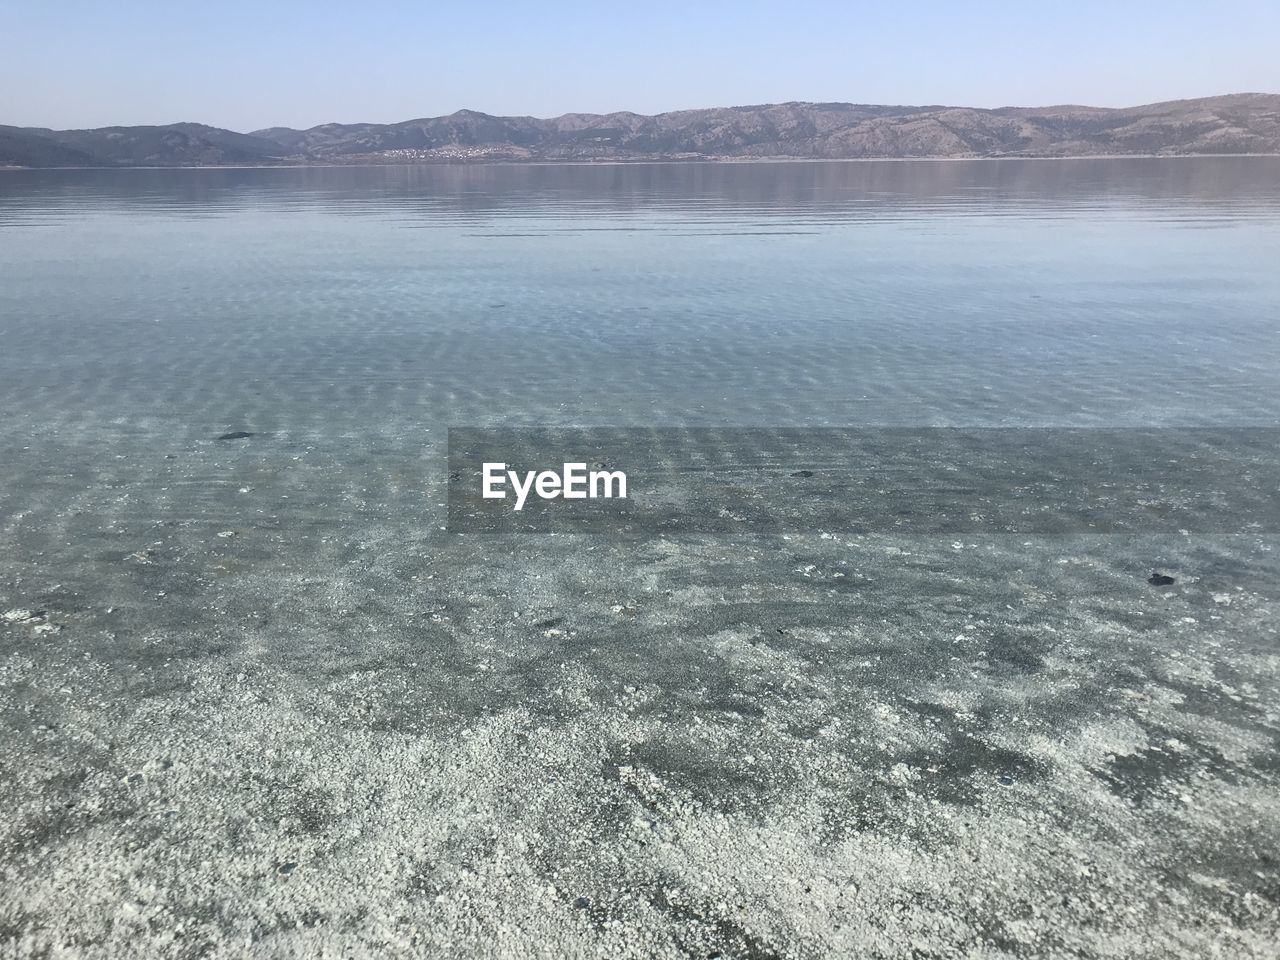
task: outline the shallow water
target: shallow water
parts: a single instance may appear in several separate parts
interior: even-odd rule
[[[853,425],[894,423],[1021,424],[1276,423],[1280,290],[1280,160],[1265,159],[327,169],[9,172],[0,180],[0,314],[7,346],[6,403],[37,402],[43,419],[59,426],[154,415],[192,438],[233,426],[311,436],[350,430],[395,433],[449,423]]]
[[[1227,534],[999,535],[975,523],[946,536],[797,529],[794,534],[631,538],[446,533],[448,427],[1218,427],[1266,437],[1280,410],[1280,158],[1214,159],[0,172],[0,611],[30,611],[0,623],[1,782],[0,882],[21,892],[0,908],[0,941],[35,953],[57,942],[90,957],[171,951],[179,922],[190,954],[434,951],[442,955],[743,955],[1202,956],[1212,947],[1263,958],[1280,928],[1276,536],[1240,517]]]

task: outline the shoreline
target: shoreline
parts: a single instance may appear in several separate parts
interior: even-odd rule
[[[1152,160],[1280,158],[1280,153],[1192,153],[1188,154],[1099,154],[1056,156],[1025,156],[1017,155],[960,157],[940,156],[918,157],[864,157],[842,158],[810,157],[731,157],[586,160],[451,160],[407,162],[238,164],[143,165],[113,166],[58,166],[40,167],[0,165],[0,172],[109,170],[114,171],[145,170],[246,170],[361,168],[498,166],[600,166],[766,164],[909,163],[974,162],[1007,161]]]

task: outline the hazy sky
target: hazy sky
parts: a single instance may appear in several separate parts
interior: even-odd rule
[[[988,106],[1075,103],[1122,105],[1240,91],[1280,92],[1280,0],[1029,0],[978,3],[703,0],[633,2],[366,2],[79,0],[0,0],[0,123],[67,127],[199,121],[246,131],[270,125],[309,126],[328,121],[391,121],[444,114],[465,107],[491,113],[551,116],[570,111],[604,112],[623,109],[646,113],[691,107],[803,100]]]

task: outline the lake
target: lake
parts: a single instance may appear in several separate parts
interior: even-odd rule
[[[0,774],[1,929],[31,953],[186,950],[193,956],[498,951],[525,956],[907,956],[1270,957],[1280,925],[1278,527],[1249,498],[1280,456],[1268,433],[1280,423],[1280,157],[1150,159],[0,171]],[[1191,457],[1240,457],[1239,475],[1203,495],[1233,522],[1023,530],[971,514],[950,533],[900,520],[844,529],[832,487],[809,523],[735,533],[732,509],[688,531],[459,533],[451,527],[448,431],[590,427],[646,439],[601,454],[624,462],[666,431],[731,429],[733,469],[747,469],[754,431],[873,429],[879,447],[922,430],[1086,431],[1146,430],[1130,488],[1105,485],[1115,460],[1056,453],[1125,508],[1177,510],[1198,493],[1149,439],[1156,430],[1203,438]],[[673,515],[706,509],[684,490],[669,494]],[[781,478],[823,479],[809,462],[776,467]],[[898,484],[920,483],[917,465],[898,466]],[[1035,464],[1032,441],[1010,463]]]

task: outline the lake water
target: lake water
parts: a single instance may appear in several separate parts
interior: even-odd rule
[[[151,416],[192,439],[224,425],[322,436],[344,431],[391,434],[450,423],[750,424],[754,425],[899,423],[1020,424],[1276,423],[1280,167],[1274,159],[1164,160],[219,170],[6,173],[0,185],[3,335],[16,363],[6,370],[6,391],[40,399],[41,418],[52,428]]]
[[[0,171],[0,605],[1,803],[0,850],[0,939],[36,953],[56,942],[91,957],[175,949],[174,925],[190,955],[384,954],[390,950],[561,956],[744,955],[995,956],[1269,956],[1280,928],[1277,618],[1280,566],[1272,533],[1039,536],[846,534],[824,528],[755,536],[458,536],[445,531],[448,427],[939,427],[1278,428],[1280,420],[1280,158],[1118,160],[65,171]]]

